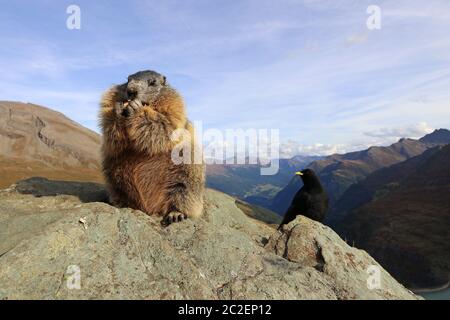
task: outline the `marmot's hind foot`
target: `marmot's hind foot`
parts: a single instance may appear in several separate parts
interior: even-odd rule
[[[187,219],[187,215],[183,213],[174,211],[169,213],[162,219],[161,224],[164,226],[168,226],[173,223],[180,222],[186,219]]]

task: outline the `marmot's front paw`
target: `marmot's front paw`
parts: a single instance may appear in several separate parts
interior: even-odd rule
[[[174,211],[172,212],[171,212],[166,215],[161,222],[161,223],[163,226],[167,226],[173,223],[180,222],[186,219],[187,219],[187,215],[183,213]]]
[[[122,112],[122,115],[125,117],[130,117],[134,115],[139,109],[143,108],[143,106],[140,100],[136,99],[128,102],[126,102],[124,104],[124,108]]]
[[[122,116],[124,109],[124,103],[122,102],[116,102],[114,105],[114,112],[115,112],[117,116]]]

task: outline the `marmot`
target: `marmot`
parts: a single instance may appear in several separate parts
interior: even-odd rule
[[[141,71],[128,77],[128,83],[114,86],[104,93],[101,103],[101,126],[103,133],[102,158],[103,171],[112,204],[117,206],[138,209],[150,215],[163,215],[162,225],[166,225],[188,218],[196,218],[202,214],[205,183],[205,173],[203,161],[199,164],[175,164],[171,157],[172,150],[179,141],[171,141],[171,135],[177,129],[189,129],[192,146],[195,144],[194,130],[186,115],[182,97],[166,81],[165,76],[153,71]]]

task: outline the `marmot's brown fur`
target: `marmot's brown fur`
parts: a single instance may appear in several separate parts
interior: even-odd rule
[[[189,217],[196,218],[202,214],[205,177],[203,164],[174,164],[171,158],[172,149],[178,142],[171,141],[171,134],[177,129],[188,129],[194,143],[194,129],[186,117],[184,104],[180,95],[165,82],[165,77],[153,71],[143,71],[130,76],[127,83],[113,87],[103,94],[101,105],[101,125],[103,132],[102,156],[103,160],[103,170],[112,204],[121,207],[129,207],[141,210],[150,215],[160,215],[164,217],[162,223],[166,225]]]

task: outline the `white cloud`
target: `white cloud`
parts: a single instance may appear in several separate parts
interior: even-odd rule
[[[349,45],[354,45],[363,43],[367,41],[368,39],[368,32],[363,33],[353,34],[346,38],[346,44]]]
[[[415,124],[406,126],[386,128],[382,128],[378,130],[370,132],[363,132],[367,136],[377,138],[382,138],[388,140],[397,140],[401,138],[410,138],[417,139],[423,137],[423,136],[432,132],[434,129],[425,122]]]
[[[289,140],[281,143],[280,150],[280,158],[290,158],[296,155],[325,156],[333,154],[340,154],[367,149],[371,146],[384,146],[392,144],[402,138],[407,138],[418,139],[431,132],[435,129],[424,122],[415,124],[388,128],[382,128],[372,131],[363,132],[363,135],[370,138],[355,140],[345,144],[327,144],[323,143],[305,144],[301,144],[293,140]]]
[[[280,149],[280,158],[285,159],[291,158],[297,155],[318,156],[327,156],[333,154],[339,153],[340,154],[360,150],[364,149],[368,147],[368,145],[363,145],[357,144],[353,145],[349,144],[329,144],[317,143],[309,145],[304,145],[294,141],[290,140],[281,144]]]

